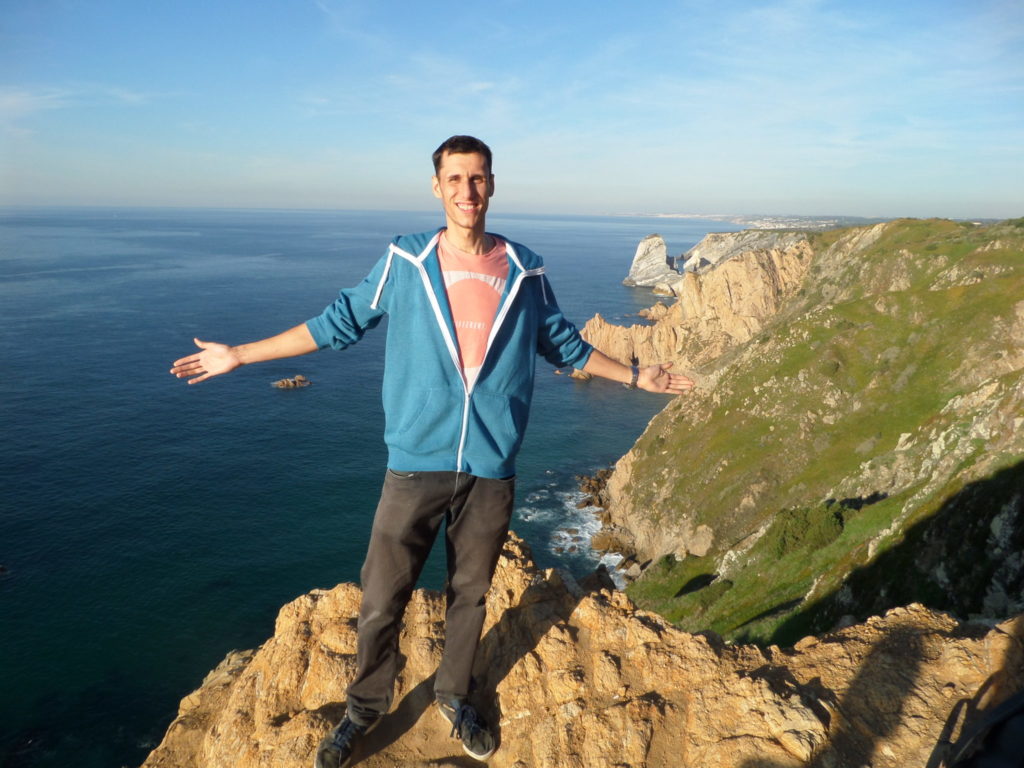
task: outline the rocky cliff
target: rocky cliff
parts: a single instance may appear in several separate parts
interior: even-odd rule
[[[1024,607],[1024,220],[985,227],[944,221],[900,221],[861,228],[803,235],[758,233],[759,251],[716,238],[726,257],[709,257],[717,266],[684,276],[677,301],[652,325],[616,338],[617,330],[594,322],[597,346],[614,337],[613,355],[640,348],[648,360],[669,359],[696,371],[699,387],[692,397],[677,399],[656,417],[628,455],[617,464],[602,495],[612,532],[646,570],[629,591],[632,597],[690,630],[712,627],[727,637],[791,643],[806,632],[827,630],[848,615],[863,618],[915,600],[964,615],[1007,616]]]
[[[647,321],[625,328],[609,324],[599,314],[587,322],[582,331],[585,338],[608,355],[624,363],[637,359],[641,365],[672,361],[681,369],[701,366],[720,357],[724,351],[753,337],[763,326],[802,285],[812,259],[812,248],[807,233],[756,232],[753,239],[746,232],[733,235],[709,235],[688,253],[701,252],[701,259],[715,264],[718,268],[676,275],[668,291],[678,299],[670,305],[657,304],[642,314]]]
[[[751,252],[783,250],[806,242],[808,235],[806,231],[789,231],[751,229],[734,233],[709,233],[696,245],[677,259],[675,265],[680,272],[705,272],[724,262]]]
[[[513,536],[506,545],[488,601],[488,616],[476,671],[492,722],[499,723],[501,747],[488,764],[507,768],[788,768],[792,766],[873,766],[877,768],[934,765],[953,742],[987,710],[1024,684],[1024,618],[993,627],[967,624],[917,606],[898,609],[863,625],[804,640],[791,650],[726,644],[713,633],[687,634],[655,615],[638,610],[623,593],[607,588],[598,576],[581,585],[556,571],[538,571],[523,543]],[[361,594],[353,584],[302,596],[282,609],[272,638],[256,650],[230,654],[181,705],[179,714],[143,768],[293,768],[308,768],[319,739],[342,714],[345,687],[354,671],[355,619]],[[370,736],[359,765],[375,768],[477,765],[458,754],[447,727],[429,708],[432,679],[442,644],[443,597],[436,592],[415,592],[399,643],[404,660],[393,713]]]

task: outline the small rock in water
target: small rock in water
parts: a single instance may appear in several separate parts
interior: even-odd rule
[[[287,389],[307,387],[311,385],[311,382],[304,376],[300,374],[292,378],[287,378],[275,381],[272,385],[277,388]]]

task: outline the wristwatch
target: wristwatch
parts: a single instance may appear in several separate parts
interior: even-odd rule
[[[624,385],[629,389],[636,389],[639,375],[639,368],[636,366],[630,366],[632,373],[631,380],[628,385]]]

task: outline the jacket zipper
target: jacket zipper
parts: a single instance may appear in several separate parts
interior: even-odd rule
[[[414,257],[396,246],[392,245],[392,253],[397,253],[416,265],[450,356],[463,387],[464,397],[460,434],[456,460],[456,472],[463,472],[463,466],[465,442],[468,432],[468,421],[471,398],[471,390],[466,380],[459,357],[457,345],[444,321],[438,298],[424,266],[423,262],[436,245],[440,231],[428,243],[418,257]],[[541,276],[544,271],[543,267],[529,270],[524,269],[514,250],[506,239],[506,249],[511,261],[519,270],[496,318],[489,335],[481,368],[485,365],[493,342],[521,286],[523,280],[528,276]],[[375,300],[378,299],[390,266],[390,257]],[[545,289],[545,303],[547,298]]]

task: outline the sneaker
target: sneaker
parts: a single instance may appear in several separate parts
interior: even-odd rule
[[[375,727],[380,718],[365,726],[354,722],[346,716],[323,739],[318,747],[313,768],[345,768],[351,765],[354,751],[361,738]]]
[[[484,761],[492,755],[496,748],[495,740],[487,725],[473,706],[463,699],[454,698],[436,701],[439,712],[452,727],[451,736],[460,740],[466,753],[477,760]]]

